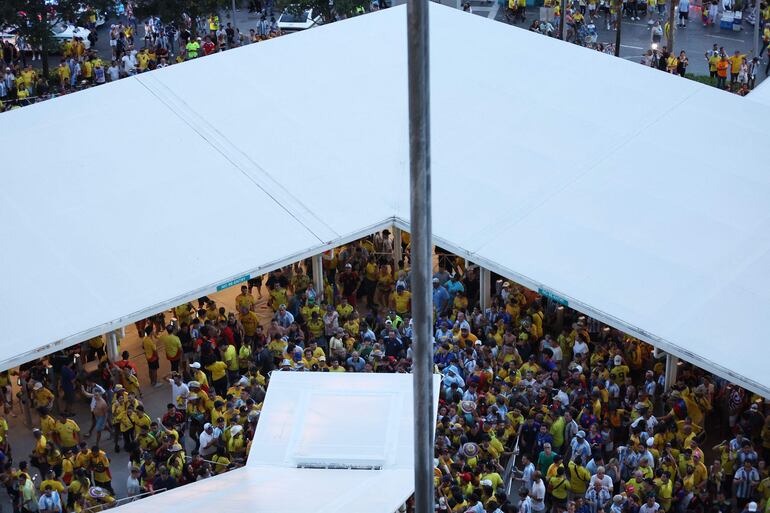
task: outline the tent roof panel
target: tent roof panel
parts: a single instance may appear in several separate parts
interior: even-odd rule
[[[2,196],[0,235],[20,248],[0,256],[1,320],[11,330],[0,356],[6,368],[25,351],[51,351],[45,344],[66,338],[70,343],[215,288],[216,284],[258,268],[262,271],[388,225],[409,226],[405,8],[399,7],[172,67],[2,115],[0,125],[21,143],[54,133],[44,152],[10,153]],[[767,106],[628,62],[432,4],[431,53],[434,236],[442,245],[526,285],[564,295],[574,307],[770,397],[770,378],[740,355],[720,355],[719,344],[739,346],[770,316],[769,222],[770,176],[766,172]],[[720,151],[713,141],[740,133],[742,151]],[[716,319],[747,319],[715,340]],[[545,55],[558,64],[541,77],[531,56]],[[72,126],[94,127],[84,158],[77,153],[83,135]],[[121,105],[121,124],[113,126],[104,105]],[[189,237],[211,237],[211,244],[189,245]],[[223,88],[206,88],[203,81],[213,76]],[[51,313],[48,323],[38,323],[40,309]],[[250,226],[258,227],[258,237],[243,236]],[[202,195],[208,216],[196,210]]]

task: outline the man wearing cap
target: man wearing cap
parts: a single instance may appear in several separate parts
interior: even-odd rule
[[[349,304],[355,306],[356,304],[356,292],[359,286],[360,278],[357,272],[353,270],[351,263],[346,263],[343,272],[337,274],[336,279],[340,292],[341,296],[347,298]]]
[[[585,466],[591,458],[591,448],[589,443],[585,439],[585,432],[580,429],[570,443],[571,454],[575,457],[579,458],[581,465]]]
[[[434,310],[438,316],[443,314],[449,304],[449,294],[444,286],[440,282],[439,278],[434,277],[432,281],[433,292],[432,293],[433,304]]]

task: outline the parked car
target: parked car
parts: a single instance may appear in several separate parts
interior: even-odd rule
[[[277,21],[278,28],[283,32],[294,32],[311,28],[321,23],[321,16],[314,16],[313,9],[297,12],[289,8],[282,13]]]

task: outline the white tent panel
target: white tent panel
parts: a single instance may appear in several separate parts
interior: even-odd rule
[[[7,333],[0,345],[0,359],[3,368],[35,357],[25,352],[77,335],[203,287],[212,286],[232,276],[320,245],[321,241],[217,153],[212,151],[175,116],[166,115],[162,106],[137,81],[125,80],[2,115],[0,124],[23,141],[33,142],[41,147],[28,146],[4,153],[3,186],[0,190],[0,238],[9,246],[0,255],[0,279],[4,291],[0,299],[0,319]],[[118,116],[112,116],[102,106],[120,104]],[[84,145],[82,130],[88,130]]]
[[[121,507],[124,512],[161,511],[165,513],[228,511],[251,511],[258,513],[328,512],[393,513],[414,492],[413,382],[411,374],[306,373],[274,371],[272,375],[246,467],[176,489]],[[381,459],[378,470],[298,468],[299,464],[362,465],[376,458]],[[434,376],[434,413],[438,408],[439,376]]]
[[[770,178],[765,171],[767,155],[748,151],[735,166],[735,153],[722,151],[687,152],[687,159],[682,159],[682,148],[694,149],[704,144],[704,133],[698,128],[715,123],[728,133],[740,133],[747,148],[761,148],[766,137],[760,129],[764,113],[738,97],[727,97],[730,109],[718,115],[701,107],[722,99],[724,93],[702,87],[697,93],[650,123],[643,123],[619,145],[596,149],[602,156],[566,183],[556,185],[521,217],[512,216],[487,234],[487,242],[476,248],[473,255],[532,279],[535,288],[543,287],[571,299],[571,305],[596,316],[754,390],[768,391],[765,367],[760,359],[747,363],[742,353],[725,354],[725,347],[738,347],[755,336],[757,326],[736,320],[746,318],[750,309],[762,318],[770,314],[770,265],[770,212],[765,207],[770,200]],[[508,175],[499,175],[498,190],[514,190],[526,168]],[[663,133],[677,134],[671,144],[649,145]],[[435,231],[448,240],[475,240],[458,233],[447,234]],[[490,203],[503,204],[505,193],[489,196]],[[480,218],[494,217],[500,207],[487,209]]]
[[[411,374],[327,373],[308,373],[274,372],[271,376],[270,386],[251,448],[248,466],[274,465],[295,468],[299,465],[335,465],[376,466],[385,469],[413,469],[413,382]],[[438,408],[439,377],[434,375],[434,410]]]
[[[195,127],[208,125],[215,128],[219,141],[238,149],[237,154],[258,182],[278,194],[310,226],[324,226],[325,230],[313,229],[327,241],[359,229],[373,219],[378,221],[393,215],[398,204],[408,205],[408,139],[406,81],[406,41],[401,26],[404,22],[403,13],[398,9],[378,14],[376,20],[360,17],[347,21],[342,29],[335,24],[227,52],[214,59],[203,59],[138,77],[146,86],[167,96],[175,111],[188,109],[199,114]],[[198,83],[202,77],[216,77],[226,86],[207,95],[189,84]],[[370,44],[382,49],[374,56]]]
[[[413,470],[404,469],[381,471],[297,469],[274,467],[255,467],[247,466],[233,471],[123,505],[115,510],[124,513],[144,513],[150,511],[174,513],[250,512],[257,513],[305,513],[309,512],[328,513],[350,512],[365,513],[393,513],[407,499],[414,489]]]
[[[262,271],[397,222],[408,228],[407,127],[405,8],[400,7],[179,65],[2,115],[0,125],[20,146],[50,133],[39,152],[8,152],[4,161],[0,235],[13,248],[0,256],[0,320],[11,331],[0,348],[0,367],[6,368],[63,340],[70,343],[217,288],[218,284],[257,269]],[[768,244],[767,106],[621,60],[444,7],[431,5],[431,63],[434,234],[441,244],[525,284],[565,296],[573,306],[770,397],[770,378],[740,353],[720,354],[718,344],[739,347],[755,337],[770,314]],[[741,152],[720,149],[724,134],[739,134]],[[122,105],[118,123],[104,111],[104,105]],[[83,150],[81,127],[94,127]],[[542,70],[541,54],[558,64]],[[215,80],[220,89],[204,87],[202,80]]]

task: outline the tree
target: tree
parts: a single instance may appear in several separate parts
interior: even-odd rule
[[[157,16],[164,23],[179,27],[191,25],[189,28],[194,34],[196,26],[195,20],[217,14],[229,6],[231,0],[137,0],[134,7],[134,13],[139,19],[151,16]]]
[[[363,8],[366,2],[363,0],[276,0],[275,7],[280,13],[286,10],[293,14],[298,14],[312,9],[314,16],[320,16],[322,23],[331,23],[339,18],[343,18],[355,15],[359,9]],[[380,0],[381,5],[384,0]]]
[[[56,49],[56,44],[52,37],[51,28],[55,23],[62,21],[80,24],[92,14],[93,10],[99,10],[105,14],[112,3],[108,0],[61,0],[55,1],[47,0],[1,0],[0,5],[0,27],[8,27],[14,29],[17,35],[23,38],[25,42],[33,48],[40,48],[41,52],[44,76],[49,74],[48,57],[50,52]]]

